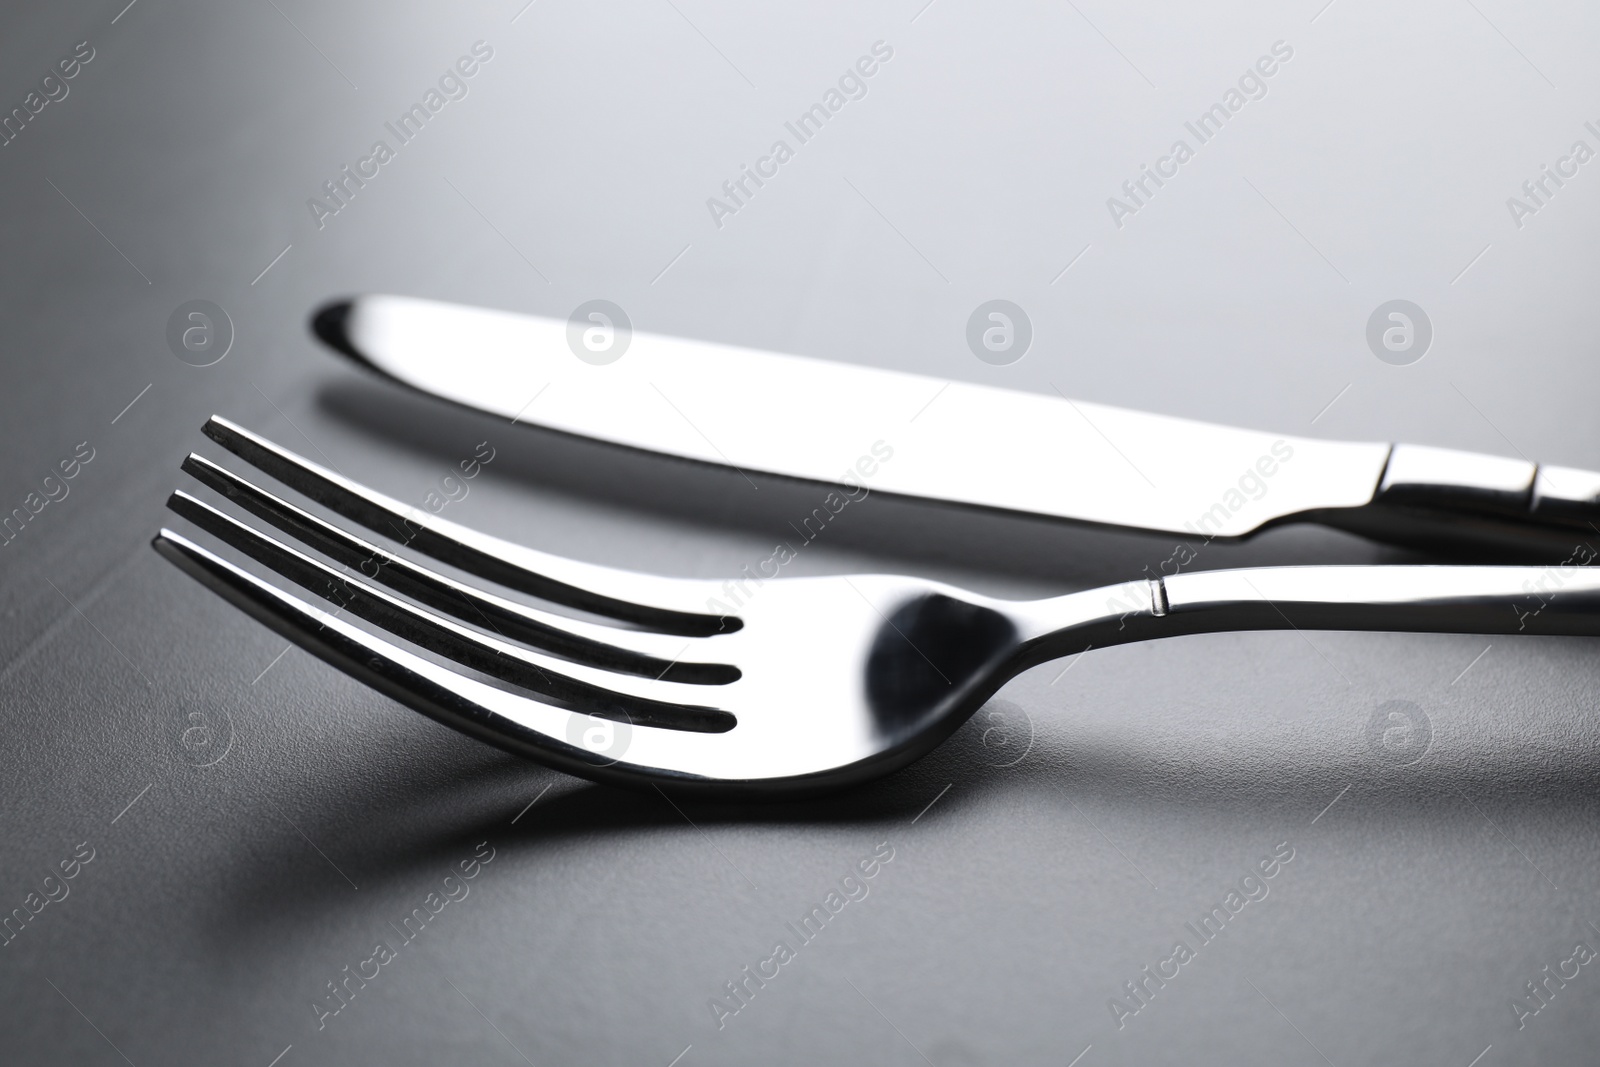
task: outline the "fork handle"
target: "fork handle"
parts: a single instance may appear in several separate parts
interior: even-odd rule
[[[1587,566],[1600,552],[1580,549],[1560,565],[1541,567],[1491,566],[1311,566],[1219,570],[1143,580],[1032,602],[1010,602],[1005,606],[1019,637],[1018,670],[1096,648],[1190,634],[1292,629],[1481,634],[1600,636],[1600,566]]]
[[[1226,570],[1178,575],[1152,582],[1151,623],[1163,634],[1296,628],[1301,629],[1503,634],[1600,635],[1600,569],[1584,566],[1596,557],[1591,549],[1577,552],[1563,564],[1544,567],[1375,566],[1317,566]]]

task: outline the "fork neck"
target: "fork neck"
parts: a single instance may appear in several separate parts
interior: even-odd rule
[[[1592,556],[1546,567],[1394,566],[1322,566],[1243,569],[1203,572],[1137,582],[1036,602],[1018,614],[1029,661],[1040,662],[1096,647],[1192,633],[1289,629],[1494,634],[1600,635],[1600,567],[1586,567]]]

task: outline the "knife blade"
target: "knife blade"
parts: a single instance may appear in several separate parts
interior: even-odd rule
[[[1600,541],[1600,473],[1423,446],[1333,441],[1229,427],[1078,400],[632,330],[601,311],[573,321],[390,295],[366,295],[325,305],[313,318],[314,331],[325,343],[378,373],[422,392],[521,423],[727,467],[952,503],[1200,539],[1236,540],[1283,521],[1317,521],[1392,543],[1547,556],[1590,535]]]

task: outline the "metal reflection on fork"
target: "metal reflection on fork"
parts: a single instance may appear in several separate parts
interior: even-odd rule
[[[300,589],[286,589],[180,533],[164,528],[153,542],[163,555],[224,598],[342,671],[445,725],[542,763],[596,780],[668,786],[723,795],[787,795],[842,787],[893,772],[937,746],[1012,676],[1030,667],[1093,647],[1203,632],[1291,629],[1600,635],[1600,568],[1562,571],[1558,592],[1529,612],[1527,589],[1549,589],[1549,567],[1315,566],[1201,572],[1098,589],[1032,602],[1002,600],[914,577],[870,575],[772,579],[736,609],[722,614],[720,583],[636,574],[548,555],[414,510],[294,454],[218,416],[204,426],[209,438],[306,500],[404,549],[396,550],[351,532],[197,454],[182,467],[203,485],[289,539],[265,533],[182,489],[168,500],[172,511]],[[482,581],[552,606],[546,609],[480,586]]]

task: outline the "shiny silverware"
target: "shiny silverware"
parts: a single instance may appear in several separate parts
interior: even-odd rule
[[[932,750],[1014,674],[1044,661],[1108,645],[1202,632],[1288,628],[1502,634],[1600,634],[1600,569],[1504,567],[1290,567],[1193,573],[1029,602],[1006,601],[911,577],[876,575],[773,579],[757,586],[634,574],[546,555],[414,510],[301,458],[219,417],[204,428],[216,443],[316,505],[378,536],[364,538],[196,454],[182,468],[206,487],[302,546],[269,536],[186,491],[171,496],[172,511],[301,589],[288,591],[182,534],[163,528],[153,546],[173,563],[263,623],[353,677],[447,726],[550,766],[602,781],[672,786],[722,795],[772,795],[831,789],[885,775]],[[455,579],[415,555],[476,579]]]
[[[1600,473],[1417,445],[1329,441],[1231,428],[1069,399],[639,332],[605,316],[583,323],[374,294],[330,305],[315,317],[315,330],[328,344],[382,374],[428,394],[520,422],[713,464],[827,482],[863,481],[876,491],[1099,524],[1165,532],[1192,540],[1237,539],[1285,521],[1316,521],[1391,543],[1469,550],[1485,561],[1525,557],[1563,558],[1600,523]],[[603,365],[584,346],[590,337],[605,348]]]

